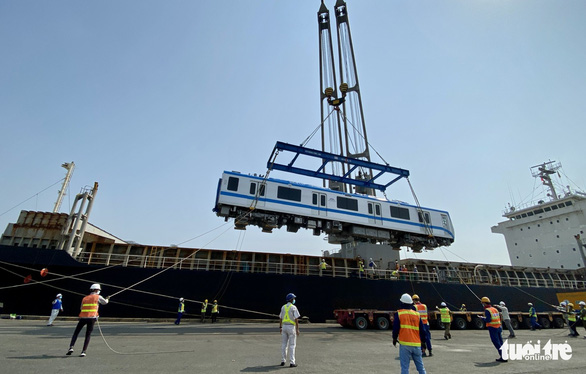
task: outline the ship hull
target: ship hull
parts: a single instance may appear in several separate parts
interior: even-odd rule
[[[82,297],[87,294],[91,283],[102,283],[102,296],[113,295],[110,305],[101,308],[100,314],[104,317],[139,318],[174,318],[179,296],[186,299],[186,317],[200,317],[201,301],[217,299],[220,305],[220,316],[236,318],[276,318],[286,294],[292,292],[298,296],[297,304],[302,315],[308,317],[311,322],[322,322],[333,318],[334,309],[354,308],[396,310],[399,306],[399,298],[404,293],[417,293],[430,309],[444,301],[453,309],[465,303],[469,311],[482,310],[478,297],[488,296],[494,303],[505,301],[510,310],[526,311],[528,302],[533,302],[539,311],[553,310],[552,306],[558,303],[558,294],[579,291],[575,289],[471,285],[447,283],[419,282],[415,280],[385,280],[298,275],[148,268],[113,266],[92,266],[76,261],[64,251],[47,249],[0,246],[0,301],[3,305],[2,314],[11,313],[25,315],[49,315],[52,301],[57,293],[63,293],[64,311],[61,315],[72,316],[77,315]],[[39,274],[44,267],[50,272],[45,278]],[[29,283],[23,283],[29,274],[32,278]]]

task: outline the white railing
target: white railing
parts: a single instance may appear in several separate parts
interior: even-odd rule
[[[284,274],[349,278],[363,277],[367,279],[402,280],[416,282],[454,283],[510,286],[517,287],[566,288],[586,288],[586,282],[582,280],[567,279],[534,278],[518,276],[509,276],[492,272],[488,275],[474,275],[469,269],[459,271],[453,268],[440,269],[439,273],[433,272],[424,272],[370,269],[365,269],[363,275],[359,274],[359,268],[331,265],[325,270],[321,270],[319,264],[299,264],[268,261],[247,261],[212,259],[189,258],[182,260],[174,256],[151,256],[98,253],[91,253],[83,252],[77,260],[92,265],[101,265],[110,266],[119,265],[127,267],[158,268],[165,268],[172,267],[176,269],[191,270],[254,273]]]

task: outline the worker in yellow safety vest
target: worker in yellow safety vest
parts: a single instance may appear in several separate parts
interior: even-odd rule
[[[423,364],[422,355],[421,344],[425,339],[423,323],[419,313],[414,310],[413,301],[412,297],[408,294],[403,294],[400,299],[401,305],[400,309],[394,314],[393,323],[393,330],[392,335],[394,347],[399,341],[399,354],[401,370],[401,374],[409,373],[409,364],[412,359],[419,374],[425,374],[426,372]]]
[[[442,323],[444,326],[444,339],[446,340],[451,339],[451,334],[450,330],[452,319],[452,312],[447,306],[445,302],[441,302],[441,305],[440,303],[441,308],[436,307],[436,309],[440,311],[440,319]]]
[[[359,278],[363,278],[364,276],[364,262],[361,258],[358,262],[359,270]]]
[[[211,315],[211,319],[212,323],[216,322],[217,321],[217,317],[219,313],[218,301],[216,300],[214,300],[214,302],[212,306]]]
[[[507,362],[507,360],[503,358],[501,348],[503,344],[502,331],[502,326],[500,316],[500,312],[496,308],[491,305],[491,300],[487,297],[482,297],[481,302],[485,310],[485,315],[480,317],[485,322],[489,332],[491,340],[493,344],[499,353],[499,358],[495,360],[498,362]]]
[[[576,337],[580,335],[577,331],[577,319],[576,312],[574,309],[574,304],[570,302],[569,304],[568,302],[568,321],[571,331],[570,336],[572,337]]]
[[[428,320],[428,313],[427,306],[421,303],[418,294],[413,294],[412,299],[415,305],[416,309],[419,313],[422,321],[424,333],[425,338],[421,345],[422,356],[427,357],[426,351],[426,347],[429,352],[429,357],[433,356],[432,352],[431,337],[430,328]]]
[[[87,326],[83,348],[80,357],[85,357],[95,322],[97,322],[99,305],[104,305],[108,304],[109,300],[108,298],[104,298],[100,296],[101,288],[100,284],[92,284],[90,288],[90,294],[82,299],[81,310],[79,316],[79,320],[71,340],[69,349],[65,355],[71,355],[74,351],[73,347],[81,330],[84,326]]]
[[[185,310],[184,302],[184,298],[182,296],[180,299],[179,297],[179,302],[177,318],[175,322],[176,325],[179,325],[183,314],[184,314]]]
[[[206,300],[202,303],[201,312],[201,322],[204,323],[205,319],[205,315],[207,310],[208,304],[208,299],[204,299]]]
[[[284,366],[287,360],[287,356],[289,356],[290,367],[295,367],[297,366],[295,354],[297,336],[299,335],[299,323],[300,313],[295,305],[296,295],[290,292],[286,297],[286,304],[282,306],[279,317],[280,319],[280,332],[282,336],[281,352],[282,354],[280,366]]]

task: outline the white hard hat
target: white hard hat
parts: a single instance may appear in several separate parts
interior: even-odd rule
[[[406,293],[402,295],[400,299],[401,302],[407,304],[413,304],[413,301],[410,295]]]
[[[586,303],[584,301],[580,301],[579,304],[579,305],[586,306]]]
[[[184,301],[184,298],[182,297],[180,298],[179,299],[180,302]]]
[[[56,295],[57,298],[61,298],[62,296],[62,294],[60,293]]]
[[[443,307],[446,307],[447,306],[445,302],[441,302],[441,304],[439,304]]]
[[[560,306],[566,306],[566,304],[563,300],[560,304]]]
[[[530,306],[534,305],[530,302],[527,304]],[[565,304],[564,303],[564,305],[565,305]]]
[[[92,284],[90,287],[90,290],[101,290],[101,288],[100,284],[94,283],[96,284]]]
[[[501,306],[505,306],[506,304],[502,301],[500,301],[499,305]]]

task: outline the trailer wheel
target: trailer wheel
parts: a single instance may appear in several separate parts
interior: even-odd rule
[[[473,317],[471,322],[473,327],[476,329],[484,329],[485,325],[485,323],[481,318],[477,317]]]
[[[459,317],[455,317],[453,322],[454,324],[455,329],[461,330],[465,330],[467,327],[467,321],[463,318]]]
[[[542,327],[544,329],[548,329],[552,327],[550,322],[548,318],[544,317],[540,317],[542,318],[539,318],[538,322]]]
[[[376,325],[379,330],[388,330],[390,325],[390,323],[388,319],[386,317],[382,316],[376,319]]]
[[[356,317],[355,322],[355,327],[359,330],[365,330],[368,326],[368,322],[366,318],[362,316],[358,316],[360,317]]]
[[[553,323],[556,328],[563,328],[565,324],[565,322],[563,318],[561,317],[554,317],[554,319]]]
[[[513,318],[512,320],[511,318],[511,326],[514,330],[518,330],[519,328],[519,322],[517,318]]]

